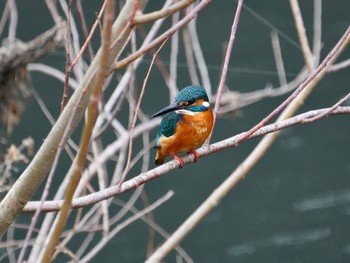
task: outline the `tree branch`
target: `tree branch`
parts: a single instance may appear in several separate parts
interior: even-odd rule
[[[138,58],[143,55],[150,50],[161,43],[166,39],[173,35],[176,32],[182,27],[188,23],[203,9],[212,1],[210,0],[203,0],[187,15],[176,24],[160,36],[155,39],[151,42],[145,47],[138,50],[128,57],[120,61],[118,61],[116,65],[114,70],[117,70],[124,67],[134,61]]]
[[[71,120],[72,112],[76,110],[73,125],[69,128],[72,133],[79,122],[85,111],[88,101],[89,95],[91,91],[91,84],[95,81],[96,75],[96,71],[101,59],[101,51],[99,51],[90,65],[78,87],[75,91],[55,124],[30,164],[26,169],[7,194],[0,204],[0,211],[2,211],[0,218],[0,237],[4,232],[15,219],[17,214],[20,212],[42,182],[51,166],[62,136],[67,128],[67,123]],[[125,43],[129,40],[129,36],[133,31],[133,27],[128,27],[128,30],[123,30],[128,22],[134,6],[134,1],[128,1],[125,5],[112,28],[112,39],[120,39],[121,44],[116,46],[110,53],[108,64],[110,68],[115,59],[125,47]],[[142,9],[145,7],[145,1],[139,1],[139,8]],[[83,96],[81,103],[77,104],[81,96]]]
[[[72,201],[72,208],[79,208],[91,205],[139,187],[139,186],[164,175],[171,171],[179,167],[179,162],[173,160],[161,166],[144,173],[142,173],[135,177],[123,183],[119,192],[118,190],[118,186],[113,186],[92,194],[77,198]],[[324,109],[320,109],[307,112],[296,116],[292,118],[268,125],[261,128],[248,138],[251,139],[262,136],[299,124],[303,124],[304,120],[317,116],[329,110],[329,108]],[[238,146],[241,138],[245,136],[246,132],[242,133],[210,145],[210,147],[203,147],[197,150],[197,152],[200,157],[213,154],[224,149]],[[58,211],[62,205],[63,200],[57,200],[55,201],[47,201],[43,204],[42,211],[47,212],[51,212]],[[30,201],[25,207],[22,212],[25,213],[33,213],[39,206],[40,201]],[[350,107],[340,107],[330,113],[332,115],[350,114]],[[191,153],[182,158],[185,164],[190,163],[194,161],[194,157]]]
[[[310,48],[306,34],[304,25],[300,9],[298,2],[298,0],[290,0],[290,3],[293,13],[298,34],[299,40],[300,41],[304,57],[305,62],[310,73],[314,70],[314,66],[313,55]]]
[[[170,16],[179,11],[185,8],[195,1],[196,0],[182,0],[162,10],[152,12],[152,13],[140,15],[135,16],[131,24],[133,26],[141,24],[143,24],[155,21],[162,18]]]

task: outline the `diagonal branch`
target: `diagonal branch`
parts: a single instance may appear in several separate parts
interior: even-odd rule
[[[188,14],[176,24],[160,36],[155,39],[146,46],[145,47],[140,49],[132,54],[128,57],[116,63],[114,70],[117,70],[124,67],[134,61],[138,58],[142,56],[150,50],[156,46],[160,44],[166,39],[167,39],[185,25],[189,23],[192,19],[212,1],[210,0],[203,0]]]

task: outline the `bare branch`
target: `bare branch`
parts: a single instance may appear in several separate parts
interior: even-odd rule
[[[146,76],[144,80],[140,95],[135,109],[133,118],[132,123],[130,129],[129,144],[128,153],[128,157],[126,167],[125,167],[123,175],[118,185],[119,189],[121,187],[129,171],[130,167],[131,157],[132,153],[133,135],[136,123],[138,113],[145,90],[146,86],[154,61],[157,56],[159,52],[163,47],[166,42],[166,39],[153,56],[153,58],[150,65]]]
[[[189,5],[195,1],[193,0],[182,0],[170,6],[165,9],[146,14],[135,16],[132,22],[132,26],[138,25],[139,24],[143,24],[155,21],[162,18],[169,16],[185,8]]]
[[[322,0],[314,0],[314,13],[313,34],[313,49],[312,49],[314,61],[314,65],[318,65],[320,60],[321,55],[322,43]]]
[[[335,72],[339,70],[344,69],[350,66],[350,59],[347,59],[347,60],[340,62],[336,64],[335,64],[328,69],[329,72]]]
[[[119,224],[106,236],[92,249],[90,250],[88,254],[83,257],[79,262],[89,262],[89,260],[96,255],[96,253],[100,251],[108,241],[118,233],[124,228],[129,225],[136,220],[137,220],[146,214],[152,211],[167,201],[172,197],[174,193],[173,191],[168,191],[164,196],[160,198],[155,202],[144,209],[142,210],[138,213],[130,217],[123,222]]]
[[[329,109],[328,111],[324,111],[324,112],[316,116],[310,118],[303,121],[303,123],[308,123],[313,122],[321,118],[325,117],[330,114],[330,113],[336,109],[346,101],[350,99],[350,93],[349,93],[341,99],[335,104],[330,108]]]
[[[273,31],[271,33],[272,44],[275,61],[277,71],[279,79],[280,84],[281,86],[285,86],[287,85],[287,81],[285,71],[282,55],[281,50],[279,39],[277,32]]]
[[[214,118],[214,122],[213,127],[215,127],[215,123],[218,113],[222,96],[226,81],[227,72],[230,59],[234,42],[235,40],[236,32],[238,25],[241,11],[243,3],[243,0],[239,0],[237,6],[236,12],[234,18],[234,20],[231,28],[231,32],[228,45],[226,52],[225,59],[223,67],[220,81],[217,93],[216,98],[215,104],[213,112]],[[213,129],[206,142],[206,144],[209,144],[214,128]]]
[[[297,30],[303,53],[305,62],[310,73],[314,70],[314,62],[313,55],[310,48],[306,34],[304,25],[300,9],[298,2],[298,0],[290,0],[290,4],[293,12],[294,17]]]
[[[141,56],[143,55],[151,49],[163,42],[163,41],[171,36],[176,32],[182,27],[188,23],[203,9],[212,1],[210,0],[203,0],[188,14],[175,25],[168,30],[160,36],[155,39],[151,42],[145,47],[138,50],[128,57],[118,62],[117,63],[114,70],[116,70],[124,67]]]
[[[173,160],[161,166],[139,175],[123,183],[123,184],[119,192],[117,186],[113,186],[92,194],[82,197],[77,198],[72,201],[72,208],[78,208],[88,206],[136,188],[147,182],[155,179],[179,167],[179,162]],[[265,126],[261,128],[249,137],[250,139],[262,136],[292,126],[303,123],[304,120],[320,114],[325,111],[330,110],[327,108],[325,109],[314,110],[296,116],[292,118]],[[203,147],[197,150],[197,152],[200,157],[212,154],[221,150],[232,147],[237,147],[243,136],[244,138],[247,132],[242,133],[221,141],[211,144],[209,148]],[[47,201],[43,204],[42,211],[49,212],[58,211],[63,203],[60,199],[55,201]],[[37,210],[39,205],[39,201],[32,201],[27,203],[22,213],[31,213]],[[330,115],[350,114],[350,107],[339,107],[339,108],[331,112]],[[182,158],[185,164],[192,163],[194,159],[193,155],[189,154]]]

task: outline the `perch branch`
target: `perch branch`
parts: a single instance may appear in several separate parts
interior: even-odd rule
[[[179,168],[179,164],[175,159],[161,166],[144,173],[142,173],[135,177],[129,180],[124,182],[119,192],[117,186],[113,186],[92,194],[77,198],[72,200],[72,208],[79,208],[94,204],[101,201],[129,191],[136,188],[145,183],[166,174],[170,171]],[[293,126],[298,124],[302,124],[304,120],[320,114],[330,109],[326,108],[307,112],[286,120],[271,124],[261,128],[249,137],[249,139],[255,138]],[[210,147],[203,147],[197,150],[198,155],[201,157],[215,153],[224,149],[237,146],[241,138],[245,136],[246,132],[242,133],[210,145]],[[47,201],[43,204],[42,211],[47,212],[51,212],[58,211],[62,205],[63,201],[61,200],[57,200],[53,201]],[[39,206],[40,201],[32,201],[27,204],[23,210],[23,213],[33,213]],[[330,113],[330,115],[350,114],[350,107],[340,107]],[[188,154],[182,158],[185,164],[192,163],[194,159],[194,155]]]

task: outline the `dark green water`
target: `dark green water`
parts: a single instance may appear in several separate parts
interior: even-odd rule
[[[284,131],[267,154],[253,170],[181,244],[195,262],[350,262],[350,116],[338,116],[325,119],[312,124],[290,128]],[[298,45],[295,28],[288,1],[262,1],[252,0],[245,3],[261,17],[255,16],[245,8],[242,13],[226,83],[230,89],[245,92],[261,89],[268,83],[278,84],[270,37],[271,30],[278,30],[286,36],[280,38],[287,76],[290,81],[303,66],[303,58]],[[234,149],[230,149],[211,155],[148,184],[145,188],[152,202],[171,189],[175,191],[175,197],[154,212],[155,219],[167,232],[173,232],[238,165],[250,152],[257,143],[257,138]],[[199,34],[206,60],[209,66],[212,86],[216,87],[219,80],[223,42],[228,40],[236,5],[230,1],[214,1],[198,18]],[[115,237],[92,262],[143,262],[146,253],[147,231],[143,223],[137,222]],[[212,141],[217,141],[248,129],[263,118],[285,98],[266,99],[243,109],[239,117],[221,118],[217,122]],[[350,1],[323,1],[323,58],[350,25]],[[331,106],[350,91],[350,69],[346,69],[325,78],[299,111]],[[17,1],[20,15],[18,37],[27,41],[53,24],[43,3],[32,4],[27,1]],[[16,142],[29,135],[33,136],[38,146],[51,128],[35,102],[31,101],[20,125],[16,127],[12,139]],[[33,82],[37,90],[44,99],[51,102],[50,109],[58,115],[62,84],[57,81],[42,79],[42,75],[33,74]],[[313,0],[300,1],[309,40],[312,44]],[[154,99],[154,94],[145,94],[144,112],[150,115],[168,103],[165,93],[163,101]],[[65,61],[64,54],[58,52],[47,58],[51,64],[63,69]],[[179,67],[179,86],[190,84],[186,69]],[[90,2],[85,0],[86,14],[92,14],[99,9]],[[153,75],[149,82],[150,86],[160,88],[160,79]],[[339,60],[349,58],[349,47]],[[164,262],[176,262],[172,254]],[[141,72],[140,79],[145,75]]]

